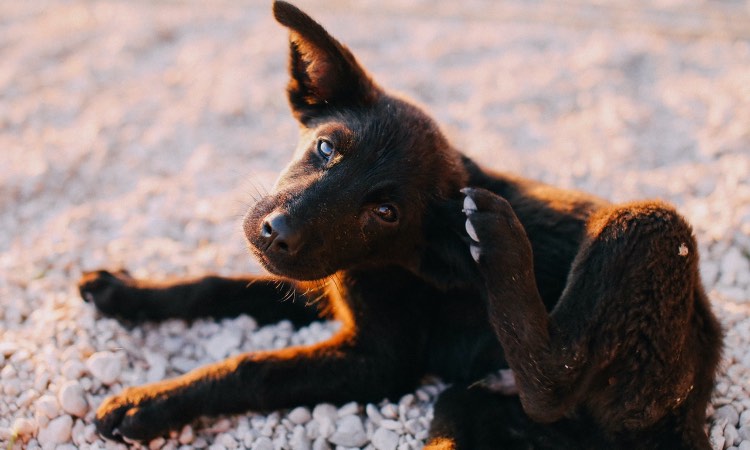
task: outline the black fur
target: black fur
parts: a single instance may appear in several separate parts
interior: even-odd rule
[[[320,402],[377,401],[413,390],[425,374],[435,374],[454,385],[438,399],[429,447],[473,449],[522,448],[662,448],[709,449],[703,427],[720,351],[721,333],[699,279],[697,247],[690,227],[673,208],[657,201],[615,205],[582,193],[565,191],[507,174],[486,171],[454,149],[423,110],[378,88],[345,47],[305,14],[287,2],[274,2],[276,20],[290,29],[289,101],[300,126],[300,144],[273,191],[248,212],[243,225],[252,251],[275,277],[211,278],[160,284],[133,279],[126,273],[90,272],[81,279],[80,292],[104,313],[131,321],[251,314],[262,324],[288,318],[300,326],[325,315],[343,322],[339,334],[319,345],[241,355],[167,381],[128,389],[106,400],[97,410],[96,427],[107,438],[148,440],[202,416],[316,404]],[[491,375],[509,366],[514,372],[518,396],[501,391]],[[279,283],[297,292],[295,301],[280,302]],[[304,305],[319,295],[323,299],[311,308]]]

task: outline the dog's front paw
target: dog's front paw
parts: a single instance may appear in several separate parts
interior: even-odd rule
[[[115,316],[127,319],[134,318],[138,308],[133,302],[132,296],[128,295],[130,290],[134,290],[132,277],[125,271],[110,272],[105,270],[98,270],[90,272],[84,272],[78,284],[80,294],[84,301],[92,303],[103,313],[109,316]]]
[[[497,265],[501,267],[509,265],[532,264],[532,253],[530,243],[523,227],[509,203],[503,198],[489,191],[479,188],[465,188],[460,191],[466,195],[463,205],[463,211],[467,218],[465,224],[466,232],[470,238],[469,250],[472,257],[481,267],[491,267]]]
[[[98,432],[106,438],[119,441],[147,441],[165,434],[173,427],[179,426],[175,424],[176,418],[168,405],[169,395],[159,394],[159,390],[147,385],[128,388],[118,395],[107,398],[97,410],[94,422]]]

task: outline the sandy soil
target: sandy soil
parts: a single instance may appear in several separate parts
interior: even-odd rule
[[[220,328],[210,321],[188,327],[175,321],[128,331],[82,304],[73,285],[83,269],[127,267],[137,276],[157,277],[198,275],[211,272],[229,275],[259,270],[246,251],[239,220],[257,190],[268,189],[294,148],[296,129],[285,102],[286,33],[272,21],[269,1],[217,2],[67,1],[0,2],[0,230],[0,443],[30,448],[113,448],[95,435],[91,423],[93,410],[103,397],[129,385],[178,373],[229,353],[313,341],[331,332],[335,323],[293,333],[285,324],[257,329],[249,318],[224,324],[237,332],[213,347],[206,343]],[[350,8],[342,0],[312,0],[299,3],[351,47],[382,84],[415,98],[433,112],[459,147],[484,164],[564,186],[587,190],[616,201],[657,197],[673,202],[692,222],[701,247],[703,276],[716,310],[727,328],[725,363],[711,411],[716,410],[709,427],[716,448],[750,449],[750,68],[750,3],[738,1],[701,2],[684,0],[618,2],[588,1],[566,3],[474,0],[437,4],[424,0],[402,5],[396,0],[363,1]],[[294,430],[301,426],[284,413],[223,419],[208,429],[189,428],[169,439],[152,442],[150,447],[292,448]],[[369,407],[351,404],[339,416],[360,415],[369,440],[379,428],[373,409],[394,415],[396,442],[383,432],[368,448],[420,448],[435,391],[432,387],[413,398]],[[91,373],[91,355],[100,351],[119,360],[116,381],[108,385]],[[85,404],[76,417],[60,392],[75,380]],[[334,434],[309,440],[322,449]]]

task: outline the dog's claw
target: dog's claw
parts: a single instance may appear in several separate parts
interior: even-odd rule
[[[477,246],[472,244],[471,246],[470,244],[470,252],[472,257],[477,263],[479,262],[480,254],[480,248]]]
[[[467,233],[471,238],[474,242],[479,242],[479,238],[473,225],[470,220],[471,219],[467,219],[465,223],[465,228]]]
[[[473,199],[468,195],[471,189],[467,187],[460,190],[465,196],[463,204],[462,210],[467,216],[477,211],[477,206]]]
[[[463,206],[463,212],[468,215],[472,213],[477,211],[477,206],[473,199],[467,195],[464,199]]]

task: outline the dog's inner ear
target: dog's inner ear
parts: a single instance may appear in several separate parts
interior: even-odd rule
[[[290,59],[289,63],[290,81],[287,88],[290,103],[295,117],[304,124],[315,118],[326,114],[329,109],[351,106],[365,106],[375,101],[379,93],[378,89],[348,49],[327,33],[325,29],[306,14],[291,4],[277,0],[274,4],[274,13],[276,20],[290,30]]]

